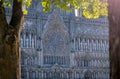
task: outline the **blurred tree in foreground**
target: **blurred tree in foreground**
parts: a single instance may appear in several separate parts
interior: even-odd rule
[[[109,51],[110,53],[110,79],[120,79],[120,0],[109,0],[108,2],[109,6],[108,9],[108,13],[109,17],[108,15],[109,23],[109,41],[110,45],[109,43],[110,47]]]

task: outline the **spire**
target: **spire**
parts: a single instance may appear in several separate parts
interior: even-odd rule
[[[54,21],[57,22],[62,22],[62,19],[56,9],[54,9],[52,13],[53,14],[50,14],[48,18],[48,22]]]
[[[54,9],[52,13],[52,14],[49,15],[48,20],[44,28],[44,29],[48,30],[46,29],[55,28],[60,28],[66,30],[67,30],[67,29],[64,24],[62,17],[61,17],[56,9]]]

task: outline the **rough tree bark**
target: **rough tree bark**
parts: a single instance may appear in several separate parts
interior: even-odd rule
[[[109,52],[110,50],[110,79],[120,79],[120,0],[108,0],[108,4],[109,4],[108,10],[109,14],[108,13],[109,17],[108,16],[109,20],[109,27],[110,25],[109,29],[110,27],[109,32],[110,36],[109,37],[110,47]]]
[[[2,3],[3,4],[1,0],[0,3],[0,79],[20,79],[20,62],[19,47],[19,36],[21,28],[20,30],[21,27],[22,29],[23,19],[22,6],[22,2],[18,2],[17,0],[13,0],[12,13],[12,15],[11,20],[9,24],[7,23],[5,14],[4,7],[2,7]]]

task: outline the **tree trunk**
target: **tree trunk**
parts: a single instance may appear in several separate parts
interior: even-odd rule
[[[109,27],[110,25],[109,29],[110,27],[109,32],[110,36],[109,37],[110,47],[109,52],[110,50],[110,79],[120,79],[120,0],[108,0],[109,8],[108,9],[109,15],[108,13],[109,17],[108,16],[109,20]]]
[[[2,30],[2,34],[4,34],[0,36],[0,79],[20,79],[20,69],[19,71],[20,66],[19,68],[20,61],[19,58],[20,60],[19,53],[19,44],[18,46],[19,42],[18,37],[17,38],[13,31],[13,29],[5,30],[6,29]],[[0,26],[7,27],[9,26],[1,25],[0,23]],[[2,22],[1,20],[0,22]],[[0,29],[1,31],[1,27]]]
[[[18,0],[13,0],[12,16],[11,19],[10,24],[7,23],[6,20],[4,8],[2,5],[3,4],[1,0],[0,3],[0,79],[20,79],[20,61],[19,46],[19,36],[20,32],[23,22],[22,4],[22,2],[18,2]]]

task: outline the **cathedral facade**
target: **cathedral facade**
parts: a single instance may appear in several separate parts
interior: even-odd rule
[[[43,12],[41,6],[37,1],[33,2],[29,9],[29,13],[25,17],[25,23],[24,23],[22,32],[20,36],[20,44],[21,64],[21,79],[109,79],[109,38],[108,40],[109,35],[108,30],[109,32],[107,17],[101,17],[97,19],[87,19],[83,17],[76,17],[75,15],[75,11],[71,12],[68,12],[56,9],[49,11],[51,12],[45,13]],[[81,12],[81,11],[77,11],[80,16]]]

